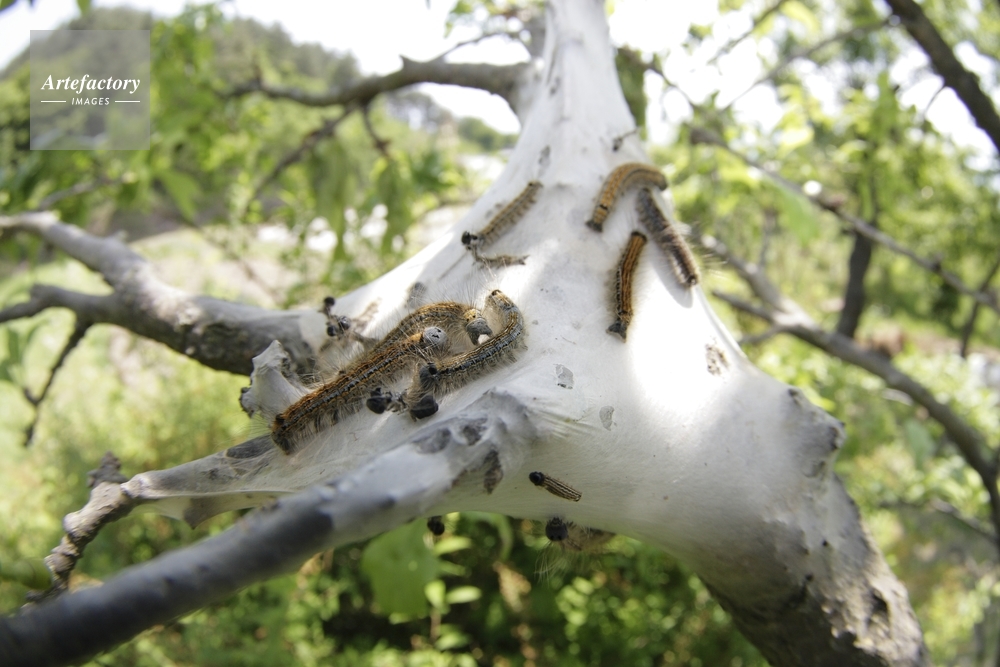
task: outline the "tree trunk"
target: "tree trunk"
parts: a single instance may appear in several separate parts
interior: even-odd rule
[[[418,282],[437,300],[478,301],[497,288],[515,301],[524,319],[525,336],[515,358],[440,399],[439,413],[419,423],[395,414],[358,413],[298,444],[290,456],[262,440],[252,458],[221,454],[167,471],[140,474],[120,487],[131,503],[159,501],[161,511],[193,520],[332,478],[232,529],[244,535],[298,517],[290,526],[308,526],[310,538],[290,542],[278,558],[205,583],[187,584],[183,603],[157,605],[136,596],[162,582],[175,583],[189,568],[208,578],[209,563],[271,546],[245,539],[229,549],[223,535],[133,569],[99,588],[69,594],[0,624],[0,662],[13,665],[33,641],[55,642],[61,628],[88,628],[96,608],[131,594],[130,602],[98,618],[106,627],[124,623],[145,607],[158,607],[147,623],[159,622],[304,559],[311,550],[368,537],[411,518],[464,510],[480,510],[545,521],[555,520],[627,535],[659,546],[698,573],[744,633],[774,665],[929,665],[920,630],[902,585],[893,577],[832,467],[843,437],[842,426],[791,388],[753,368],[710,309],[700,287],[683,284],[673,260],[651,243],[640,253],[633,286],[635,311],[625,339],[606,330],[614,320],[613,274],[637,220],[634,191],[626,192],[598,233],[586,225],[606,176],[622,162],[646,162],[616,75],[602,1],[553,0],[549,5],[544,56],[533,63],[513,100],[524,129],[504,173],[452,231],[400,267],[337,302],[337,313],[354,318],[377,308],[373,324],[362,332],[385,331],[397,322]],[[494,266],[477,262],[460,241],[463,232],[476,232],[532,180],[543,183],[535,204],[491,246],[490,253],[525,256],[524,265]],[[275,348],[258,359],[250,403],[273,413],[288,405],[298,390],[281,369],[281,353]],[[563,482],[582,495],[577,502],[534,485],[536,471]],[[169,597],[178,586],[160,586],[149,595]],[[101,648],[91,642],[82,654]]]

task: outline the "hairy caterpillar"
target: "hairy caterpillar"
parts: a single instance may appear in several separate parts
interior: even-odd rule
[[[494,290],[487,299],[487,307],[498,313],[502,328],[498,333],[468,352],[450,357],[438,363],[430,363],[420,368],[414,381],[406,393],[406,400],[416,399],[410,406],[410,415],[417,419],[433,415],[437,410],[436,396],[440,396],[468,382],[510,358],[521,340],[524,330],[523,316],[515,304],[499,290]]]
[[[667,188],[667,182],[661,171],[654,166],[640,163],[626,163],[614,169],[606,179],[591,217],[585,224],[596,231],[603,231],[603,225],[614,204],[627,189],[636,185],[653,185],[658,187],[662,190]]]
[[[561,542],[567,539],[569,535],[568,526],[562,519],[556,517],[549,520],[545,527],[545,533],[547,538],[554,542]]]
[[[441,328],[432,326],[392,343],[382,342],[372,351],[343,371],[334,379],[305,396],[275,417],[272,427],[272,437],[276,445],[286,454],[291,452],[296,439],[305,433],[314,432],[336,423],[343,416],[359,409],[365,396],[375,387],[391,381],[419,361],[441,354],[447,346],[447,336]],[[396,334],[401,327],[397,327],[390,335]]]
[[[687,243],[665,216],[655,201],[653,193],[647,188],[642,188],[638,194],[636,207],[641,221],[652,236],[654,241],[670,259],[680,283],[688,287],[694,286],[699,282],[700,276],[697,265]]]
[[[463,245],[475,251],[494,242],[500,235],[520,219],[533,204],[542,185],[539,181],[533,181],[528,183],[524,190],[490,220],[488,224],[478,233],[464,232],[461,239]]]
[[[624,340],[626,336],[627,329],[633,317],[632,298],[632,291],[634,272],[641,252],[647,242],[646,236],[639,232],[633,232],[619,262],[616,273],[614,298],[616,319],[614,323],[608,327],[607,331],[618,334]]]
[[[338,316],[332,311],[337,300],[332,296],[328,296],[324,298],[324,305],[320,312],[326,316],[328,322],[326,332],[329,337],[337,337],[345,334],[351,328],[351,322],[349,318],[342,316]]]
[[[559,497],[576,502],[582,498],[582,494],[563,482],[541,472],[529,472],[529,480],[535,485]]]
[[[452,301],[446,301],[429,304],[421,307],[404,317],[395,328],[391,331],[372,349],[371,353],[375,353],[387,347],[391,346],[429,326],[435,326],[444,330],[449,337],[454,337],[463,330],[473,344],[477,344],[483,335],[490,336],[492,332],[482,315],[478,310],[467,305]]]
[[[444,534],[445,530],[445,526],[441,515],[436,515],[428,518],[427,521],[427,527],[434,536],[440,536]]]

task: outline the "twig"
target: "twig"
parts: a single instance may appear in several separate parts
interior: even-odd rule
[[[919,510],[929,509],[949,517],[968,529],[992,543],[997,541],[996,534],[979,521],[964,515],[953,505],[938,498],[934,498],[924,505],[900,500],[880,503],[881,507],[889,509],[904,507]]]
[[[433,61],[438,61],[442,60],[447,56],[460,49],[495,37],[506,37],[519,43],[527,48],[527,46],[521,38],[519,31],[506,31],[497,31],[487,32],[473,38],[459,42],[437,56]]]
[[[975,323],[979,313],[980,304],[975,302],[969,317],[963,328],[960,350],[960,355],[963,359],[967,357],[970,340],[975,328]],[[986,292],[989,287],[989,284],[1000,270],[1000,255],[999,255],[979,287],[979,291]]]
[[[69,197],[85,194],[109,185],[121,184],[126,181],[124,177],[113,178],[101,177],[93,181],[82,182],[68,188],[51,193],[40,201],[35,211],[44,211],[49,209],[58,202]]]
[[[654,58],[649,61],[645,61],[639,53],[630,48],[624,47],[618,47],[618,53],[624,56],[638,66],[659,76],[668,89],[673,89],[680,93],[694,110],[700,110],[703,108],[692,100],[684,89],[674,83],[668,78],[662,68]]]
[[[765,342],[777,335],[785,332],[784,328],[780,327],[771,327],[760,333],[741,337],[738,342],[741,347],[760,344]],[[721,293],[713,292],[717,297],[722,298]]]
[[[934,69],[943,80],[945,85],[952,89],[970,112],[979,128],[983,130],[991,140],[996,149],[1000,152],[1000,117],[990,98],[980,87],[978,77],[963,66],[947,43],[919,5],[913,0],[886,0],[894,15],[899,17],[903,26],[928,57]]]
[[[30,424],[25,430],[25,447],[30,446],[40,415],[40,405],[47,395],[59,370],[72,351],[82,340],[91,325],[89,321],[83,320],[77,317],[74,327],[61,352],[50,371],[49,376],[41,392],[35,397],[27,387],[23,388],[24,397],[35,407],[34,416]]]
[[[278,178],[282,172],[290,166],[302,160],[308,152],[314,148],[321,140],[333,135],[340,123],[360,107],[356,104],[349,104],[338,117],[326,120],[317,128],[304,136],[298,147],[286,154],[259,183],[255,189],[253,194],[248,200],[240,217],[244,217],[251,204],[259,198],[265,188]]]
[[[808,58],[817,52],[830,45],[848,39],[860,37],[887,25],[888,21],[884,20],[876,23],[864,26],[859,26],[839,32],[809,47],[793,51],[757,79],[753,83],[727,103],[718,113],[722,114],[748,93],[759,85],[774,78],[794,61],[804,58]]]
[[[746,39],[769,17],[783,6],[789,0],[779,0],[767,8],[753,19],[751,27],[741,35],[731,40],[722,46],[706,63],[707,67],[713,65],[723,56],[727,54],[734,48]]]
[[[378,152],[387,160],[392,160],[388,152],[389,141],[383,139],[378,136],[372,124],[370,116],[370,107],[367,105],[362,108],[362,117],[364,126]]]
[[[818,207],[830,212],[848,225],[851,230],[885,247],[895,253],[906,257],[925,270],[940,277],[943,281],[957,291],[970,297],[980,304],[1000,313],[1000,308],[995,295],[968,287],[954,274],[942,268],[940,260],[924,258],[902,245],[887,234],[875,228],[860,218],[843,211],[841,206],[827,201],[818,196],[811,196],[805,193],[802,186],[789,180],[746,155],[731,147],[717,135],[703,128],[691,127],[691,143],[703,143],[720,147],[750,166],[756,168],[789,191],[804,197]]]

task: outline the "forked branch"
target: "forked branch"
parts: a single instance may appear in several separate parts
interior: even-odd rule
[[[252,369],[252,359],[276,339],[281,341],[300,370],[310,370],[315,360],[314,346],[304,337],[302,319],[309,311],[277,312],[203,296],[190,295],[161,281],[156,275],[151,264],[116,237],[99,238],[73,226],[62,223],[49,211],[0,218],[0,231],[7,233],[29,233],[46,241],[101,275],[114,291],[109,295],[86,294],[48,285],[36,284],[31,288],[29,301],[14,304],[0,311],[0,322],[33,316],[49,308],[58,307],[72,310],[79,320],[97,324],[114,324],[161,343],[214,369],[249,375]]]
[[[901,21],[903,26],[929,58],[934,69],[942,78],[945,85],[953,90],[969,111],[978,126],[989,137],[996,149],[1000,153],[1000,117],[991,99],[980,87],[978,77],[964,67],[940,33],[924,12],[920,5],[913,0],[886,0],[893,12]]]
[[[484,476],[497,476],[496,466],[483,465],[488,461],[499,461],[532,439],[533,429],[521,404],[507,394],[488,393],[461,414],[423,429],[407,442],[346,475],[282,499],[251,514],[224,533],[127,569],[98,587],[85,588],[25,609],[17,616],[0,619],[0,663],[7,667],[52,665],[80,661],[123,642],[143,630],[225,598],[245,586],[292,570],[318,551],[372,537],[418,517],[432,515],[446,497],[487,494]],[[99,485],[91,502],[81,513],[90,513],[89,525],[102,526],[102,495],[119,494],[115,507],[130,508],[129,485]]]
[[[725,244],[710,236],[695,237],[700,246],[728,264],[748,285],[764,305],[756,306],[731,295],[718,292],[713,293],[734,308],[761,318],[769,324],[806,342],[834,357],[868,371],[884,380],[888,386],[904,393],[926,409],[931,417],[941,425],[964,459],[980,478],[989,495],[991,520],[995,535],[1000,535],[1000,495],[997,484],[997,465],[981,434],[946,405],[938,401],[927,387],[892,364],[890,360],[876,352],[864,348],[852,339],[835,332],[825,330],[810,317],[801,306],[783,294],[757,266],[746,262],[729,250]],[[1000,539],[996,545],[1000,550]]]
[[[691,131],[691,141],[696,144],[700,143],[713,145],[723,149],[746,164],[757,169],[771,178],[779,185],[789,191],[807,199],[816,206],[833,214],[848,226],[854,232],[882,246],[895,253],[906,257],[926,271],[940,277],[942,281],[957,291],[970,297],[980,304],[1000,314],[1000,304],[994,294],[969,287],[953,273],[944,269],[940,261],[921,256],[862,219],[846,212],[840,206],[830,202],[818,195],[808,195],[800,185],[786,178],[732,147],[716,134],[703,128],[693,127]]]
[[[229,97],[240,97],[254,93],[260,93],[272,99],[282,99],[313,107],[326,107],[353,104],[364,106],[380,94],[397,90],[420,83],[433,83],[459,86],[487,91],[503,98],[514,109],[518,109],[517,85],[527,64],[503,65],[460,63],[449,63],[440,57],[433,60],[423,62],[402,58],[402,67],[395,72],[386,75],[369,77],[334,88],[322,93],[312,93],[296,88],[267,84],[261,77],[241,84],[225,94]]]

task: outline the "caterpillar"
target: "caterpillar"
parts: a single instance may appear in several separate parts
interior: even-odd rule
[[[447,335],[441,328],[432,326],[392,343],[382,342],[372,351],[343,371],[334,379],[305,396],[275,417],[272,427],[272,438],[277,446],[287,454],[291,453],[296,439],[305,433],[314,432],[336,423],[343,416],[359,409],[365,396],[372,388],[391,381],[405,370],[421,360],[439,355],[447,348]],[[393,333],[399,332],[398,326]]]
[[[627,189],[636,185],[653,185],[658,187],[662,190],[667,188],[667,182],[661,171],[654,166],[640,163],[626,163],[614,169],[605,181],[590,220],[586,221],[587,226],[599,232],[603,231],[603,225],[609,214],[614,204]]]
[[[539,181],[532,180],[526,186],[521,193],[491,219],[487,226],[477,233],[464,232],[461,238],[462,244],[475,252],[480,248],[491,244],[505,231],[520,219],[533,204],[542,185]]]
[[[639,190],[636,206],[640,220],[652,236],[653,240],[670,259],[680,284],[690,287],[696,285],[700,279],[700,274],[693,255],[684,239],[665,216],[655,201],[653,193],[647,187]]]
[[[461,331],[465,333],[473,344],[477,344],[483,335],[493,335],[485,319],[478,310],[467,305],[450,301],[429,304],[421,307],[404,317],[395,328],[386,335],[369,353],[373,354],[395,344],[429,326],[441,327],[448,335],[453,337]]]
[[[616,273],[614,298],[616,321],[608,327],[607,331],[618,334],[624,340],[626,336],[626,331],[633,317],[632,298],[632,291],[634,272],[641,252],[647,242],[646,236],[639,232],[632,232],[628,243],[620,259]]]
[[[428,518],[427,521],[427,527],[434,536],[440,536],[444,534],[445,530],[445,526],[441,515],[436,515]]]
[[[582,494],[563,482],[541,472],[531,472],[528,479],[536,486],[542,488],[552,494],[562,498],[576,502],[582,498]]]
[[[499,290],[495,290],[487,297],[487,307],[498,313],[502,328],[498,333],[468,352],[450,357],[439,363],[432,362],[421,367],[409,389],[405,393],[405,398],[411,400],[416,396],[416,401],[411,405],[410,414],[417,420],[434,414],[437,410],[436,396],[442,395],[468,382],[512,357],[524,334],[524,321],[521,312],[511,300]]]
[[[549,520],[545,527],[545,533],[547,538],[554,542],[561,542],[567,539],[569,535],[568,525],[561,519],[556,517]]]

